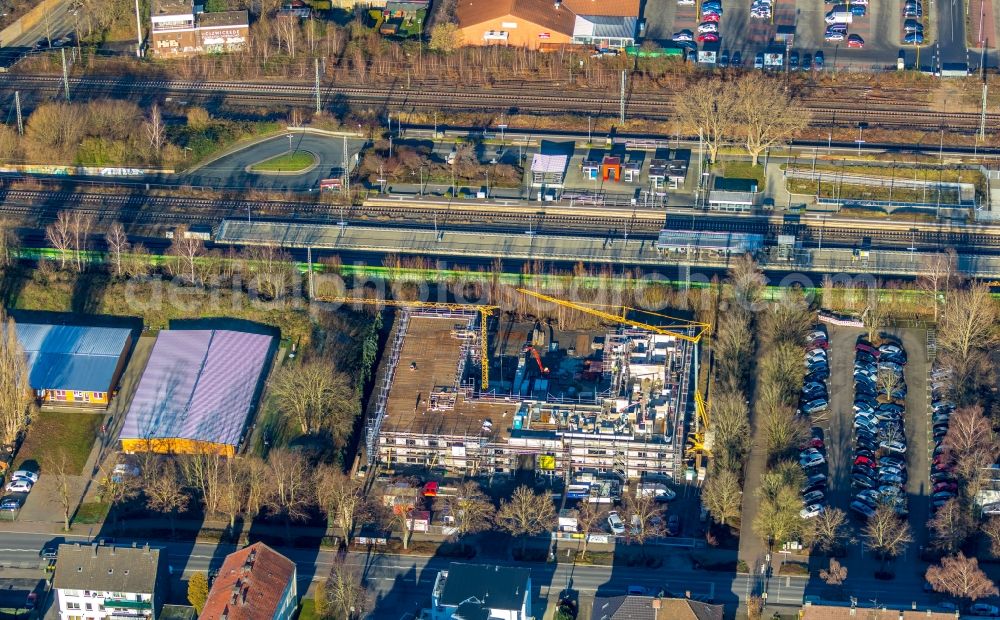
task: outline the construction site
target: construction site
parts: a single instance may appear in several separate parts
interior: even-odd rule
[[[666,329],[595,311],[607,326],[593,331],[564,331],[540,322],[515,320],[491,307],[432,306],[401,308],[383,356],[377,390],[367,425],[368,461],[394,471],[437,469],[458,475],[515,475],[528,472],[567,480],[580,475],[614,476],[623,480],[651,475],[679,478],[690,474],[684,463],[688,435],[705,422],[693,413],[701,403],[694,393],[699,341],[703,328],[699,323]]]

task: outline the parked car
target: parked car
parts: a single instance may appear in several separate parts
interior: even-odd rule
[[[843,32],[831,31],[828,30],[824,36],[825,41],[835,43],[844,41],[845,37]]]
[[[800,457],[799,464],[804,468],[815,467],[825,464],[825,459],[822,454],[815,453]]]
[[[1000,610],[997,606],[985,603],[975,603],[970,608],[970,613],[977,616],[996,616],[1000,615]]]
[[[666,526],[666,534],[669,536],[676,536],[680,534],[681,528],[681,524],[679,516],[675,514],[671,514],[668,518]]]
[[[38,473],[26,470],[16,470],[11,475],[11,480],[24,479],[29,481],[33,484],[37,483],[39,477]]]
[[[702,34],[707,33],[718,33],[718,24],[713,22],[705,22],[700,24],[697,28],[697,32]]]
[[[852,485],[857,488],[866,489],[874,488],[876,485],[875,481],[870,477],[862,474],[852,474]]]
[[[741,52],[738,50],[733,52],[731,60],[731,66],[739,69],[742,65],[742,57]]]
[[[718,34],[711,32],[707,32],[699,35],[698,34],[697,41],[702,43],[711,42],[718,42],[719,38]]]
[[[803,495],[803,502],[808,505],[815,504],[820,504],[824,501],[825,497],[824,492],[817,490],[809,492]]]
[[[809,53],[805,53],[802,58],[801,69],[803,71],[808,71],[812,70],[812,55]]]
[[[689,30],[683,30],[674,34],[672,38],[673,42],[689,42],[694,40],[694,34]]]
[[[907,448],[906,444],[899,440],[894,440],[890,441],[886,441],[880,442],[880,447],[893,452],[904,453],[906,452]]]
[[[858,465],[861,464],[870,466],[875,468],[875,462],[870,458],[866,456],[857,456],[854,460],[854,465]]]
[[[874,515],[874,509],[863,502],[855,500],[851,502],[849,508],[853,511],[857,513],[866,518],[868,518]]]
[[[26,493],[31,492],[32,484],[29,480],[23,479],[14,479],[6,485],[5,489],[9,492],[19,493],[21,492]]]
[[[617,511],[611,511],[608,516],[607,521],[611,532],[616,535],[621,535],[625,534],[625,525]]]
[[[804,507],[800,512],[800,517],[804,519],[812,518],[817,516],[823,513],[825,509],[824,505],[818,504],[812,504]]]
[[[922,44],[924,41],[924,36],[922,31],[917,31],[915,32],[910,32],[905,34],[902,41],[905,44]]]
[[[829,408],[829,404],[827,400],[820,398],[803,404],[802,409],[803,413],[811,414],[823,411]]]
[[[855,351],[858,352],[859,351],[864,352],[872,356],[877,358],[879,354],[879,350],[867,342],[858,342],[855,347]]]
[[[0,511],[16,511],[20,509],[22,505],[21,499],[16,497],[9,497],[0,501]]]
[[[27,595],[25,603],[25,609],[30,610],[34,609],[37,603],[38,598],[38,594],[33,591]]]
[[[822,70],[825,65],[825,53],[821,50],[817,50],[814,55],[814,65],[817,70]]]

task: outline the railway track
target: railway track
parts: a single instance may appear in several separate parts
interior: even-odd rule
[[[446,93],[402,87],[380,88],[331,86],[323,88],[323,96],[328,100],[338,96],[359,105],[391,105],[402,108],[421,109],[494,109],[498,111],[571,112],[598,115],[617,115],[619,103],[615,96],[588,96],[577,91],[541,90],[536,87],[507,87],[502,89],[450,90]],[[127,96],[159,94],[188,98],[221,97],[232,104],[249,105],[312,103],[316,94],[310,85],[184,81],[178,80],[128,80],[88,77],[70,79],[71,92],[96,96]],[[977,129],[980,123],[980,114],[959,112],[943,113],[907,106],[893,105],[886,96],[868,102],[863,97],[855,101],[844,100],[841,106],[824,99],[804,102],[803,109],[811,114],[815,125],[855,125],[860,122],[883,126]],[[626,109],[628,116],[659,120],[671,119],[673,114],[670,104],[660,95],[636,92],[627,100]],[[0,88],[35,91],[47,95],[62,95],[62,82],[54,76],[18,76],[0,78]],[[987,123],[1000,123],[1000,114],[987,114]],[[867,104],[859,110],[859,101]],[[886,107],[871,107],[872,103]]]
[[[161,225],[196,224],[214,226],[227,217],[331,223],[343,221],[393,228],[443,229],[521,234],[532,232],[552,235],[620,237],[624,234],[636,239],[654,240],[662,228],[764,235],[766,243],[775,243],[778,235],[793,235],[806,246],[858,247],[868,239],[874,247],[898,249],[942,249],[952,247],[969,251],[1000,252],[1000,228],[981,226],[952,226],[827,219],[822,222],[805,219],[786,221],[779,217],[707,216],[702,212],[620,211],[559,207],[538,208],[528,205],[450,205],[446,203],[374,204],[346,207],[288,201],[220,200],[127,194],[108,194],[10,190],[0,193],[0,213],[36,219],[43,223],[53,220],[60,210],[70,209],[91,215],[98,219],[117,220],[125,224]]]

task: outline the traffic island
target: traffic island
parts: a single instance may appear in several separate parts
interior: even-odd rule
[[[301,150],[294,150],[249,165],[246,170],[251,173],[265,175],[298,175],[307,173],[318,167],[319,159],[313,152]]]

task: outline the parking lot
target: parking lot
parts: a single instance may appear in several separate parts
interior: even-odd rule
[[[900,340],[907,354],[907,362],[904,373],[907,390],[903,423],[907,446],[906,457],[908,477],[905,488],[909,501],[909,520],[915,541],[905,556],[910,560],[896,562],[896,572],[912,570],[922,575],[923,566],[916,561],[918,548],[927,544],[929,477],[928,405],[926,401],[927,354],[924,330],[915,329],[885,330]],[[830,410],[814,418],[814,422],[824,429],[828,454],[830,484],[828,497],[830,506],[837,507],[851,515],[856,537],[865,522],[848,508],[853,494],[851,484],[851,471],[854,455],[854,390],[853,369],[856,341],[865,331],[857,328],[831,327],[829,355],[831,374],[829,382]],[[865,559],[859,546],[850,546],[846,563],[849,571],[856,570],[856,574],[870,574],[873,569],[871,563]]]
[[[778,26],[795,25],[794,40],[790,49],[799,53],[800,58],[823,49],[826,67],[882,68],[894,67],[901,48],[902,0],[873,1],[869,3],[866,16],[853,18],[847,33],[860,35],[864,42],[864,47],[860,49],[848,48],[846,42],[829,43],[824,40],[826,25],[824,17],[833,5],[817,0],[773,0],[773,20],[751,18],[750,11],[751,0],[722,0],[723,14],[719,23],[720,34],[719,51],[741,52],[744,67],[753,67],[754,55],[774,46]],[[665,44],[674,33],[686,29],[695,32],[700,20],[697,5],[677,6],[677,0],[649,0],[644,11],[648,24],[648,37]],[[928,62],[934,51],[925,49],[923,54]],[[913,46],[908,47],[908,56],[915,56]],[[930,3],[925,1],[925,17],[930,9]]]

